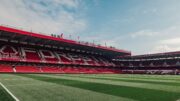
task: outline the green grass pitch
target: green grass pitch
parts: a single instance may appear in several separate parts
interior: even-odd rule
[[[0,82],[15,96],[21,101],[180,101],[180,76],[166,75],[129,75],[107,74],[96,74],[98,75],[92,74],[0,74]],[[2,86],[0,86],[0,101],[15,101]]]

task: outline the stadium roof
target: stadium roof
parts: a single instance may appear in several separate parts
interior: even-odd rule
[[[111,57],[122,56],[127,55],[131,55],[131,52],[129,51],[122,50],[110,47],[108,47],[97,45],[92,44],[85,42],[87,43],[83,43],[78,41],[61,38],[54,37],[52,36],[44,35],[32,32],[30,32],[18,29],[8,27],[4,26],[0,26],[0,40],[3,41],[13,42],[20,43],[32,44],[36,45],[45,46],[49,46],[53,48],[55,47],[57,48],[69,50],[73,50],[85,52],[94,54],[106,56]]]

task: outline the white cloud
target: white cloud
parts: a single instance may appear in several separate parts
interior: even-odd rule
[[[78,17],[78,13],[68,11],[67,8],[77,10],[80,4],[79,0],[41,0],[37,1],[23,0],[1,0],[0,3],[0,24],[3,24],[22,28],[26,30],[31,30],[31,29],[36,32],[48,33],[49,34],[54,33],[59,34],[63,32],[64,33],[73,34],[81,32],[85,30],[87,26],[87,22],[84,18]],[[44,3],[49,3],[47,4]]]
[[[78,6],[78,1],[76,0],[50,0],[55,2],[54,3],[59,5],[63,5],[73,8],[77,8]]]
[[[167,28],[156,33],[159,33],[159,35],[155,37],[157,37],[157,40],[152,41],[154,42],[153,45],[152,50],[149,51],[152,53],[154,53],[159,52],[157,53],[164,52],[179,51],[180,51],[180,26],[174,26]]]
[[[154,53],[168,52],[176,51],[180,51],[180,46],[176,46],[164,45],[157,45],[159,46],[156,46],[153,48],[154,49],[149,52]]]
[[[160,42],[161,44],[174,45],[180,45],[180,37],[175,38],[162,40]]]
[[[179,51],[180,49],[180,27],[179,25],[175,25],[163,29],[155,30],[149,29],[145,29],[132,33],[126,35],[132,38],[130,39],[129,39],[131,43],[130,45],[132,44],[137,47],[130,46],[132,47],[131,50],[134,50],[133,54],[138,54],[155,53],[167,52],[174,51]]]
[[[167,52],[172,50],[169,46],[165,45],[158,45],[160,46],[155,46],[151,51],[151,53],[158,53],[163,52]]]
[[[140,37],[153,36],[154,36],[160,33],[156,32],[154,32],[150,30],[140,30],[140,31],[133,33],[130,34],[132,38]]]
[[[173,27],[166,28],[166,29],[159,32],[160,34],[159,41],[158,39],[155,43],[155,45],[152,49],[153,54],[155,52],[167,52],[176,51],[180,51],[180,26],[171,26]]]
[[[147,29],[138,31],[133,33],[121,35],[116,35],[115,37],[111,37],[109,33],[99,34],[98,34],[94,36],[88,36],[83,38],[83,40],[92,42],[92,40],[95,40],[96,43],[100,43],[101,45],[105,45],[106,42],[107,46],[113,46],[120,49],[123,49],[132,51],[132,54],[136,55],[140,54],[155,53],[165,52],[176,51],[180,50],[180,26],[172,26],[159,30],[153,30]]]
[[[157,53],[164,52],[179,51],[180,51],[180,37],[176,37],[178,38],[173,38],[161,40],[157,42],[153,48],[152,47],[151,53],[154,53],[159,52]]]
[[[177,35],[180,36],[180,26],[173,26],[159,30],[155,31],[156,30],[145,29],[132,33],[130,33],[130,35],[132,38],[143,37],[156,37],[159,36],[157,37],[161,36],[162,38],[162,35],[164,39],[164,37],[168,37],[168,39],[170,35],[170,37],[175,36]]]

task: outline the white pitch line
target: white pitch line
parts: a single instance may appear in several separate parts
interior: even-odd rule
[[[20,101],[17,97],[10,92],[0,81],[0,85],[12,96],[15,100],[16,101]]]

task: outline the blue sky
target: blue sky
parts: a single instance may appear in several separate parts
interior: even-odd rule
[[[49,34],[53,33],[58,34],[64,33],[64,34],[67,39],[69,35],[72,35],[72,39],[77,39],[78,36],[80,36],[80,40],[85,41],[93,42],[93,40],[98,44],[104,45],[105,43],[109,46],[114,46],[117,48],[124,49],[132,51],[132,54],[146,54],[151,53],[172,51],[176,51],[180,50],[180,0],[0,0],[0,24],[10,25],[28,30],[32,30],[36,32],[40,32],[43,34]]]

